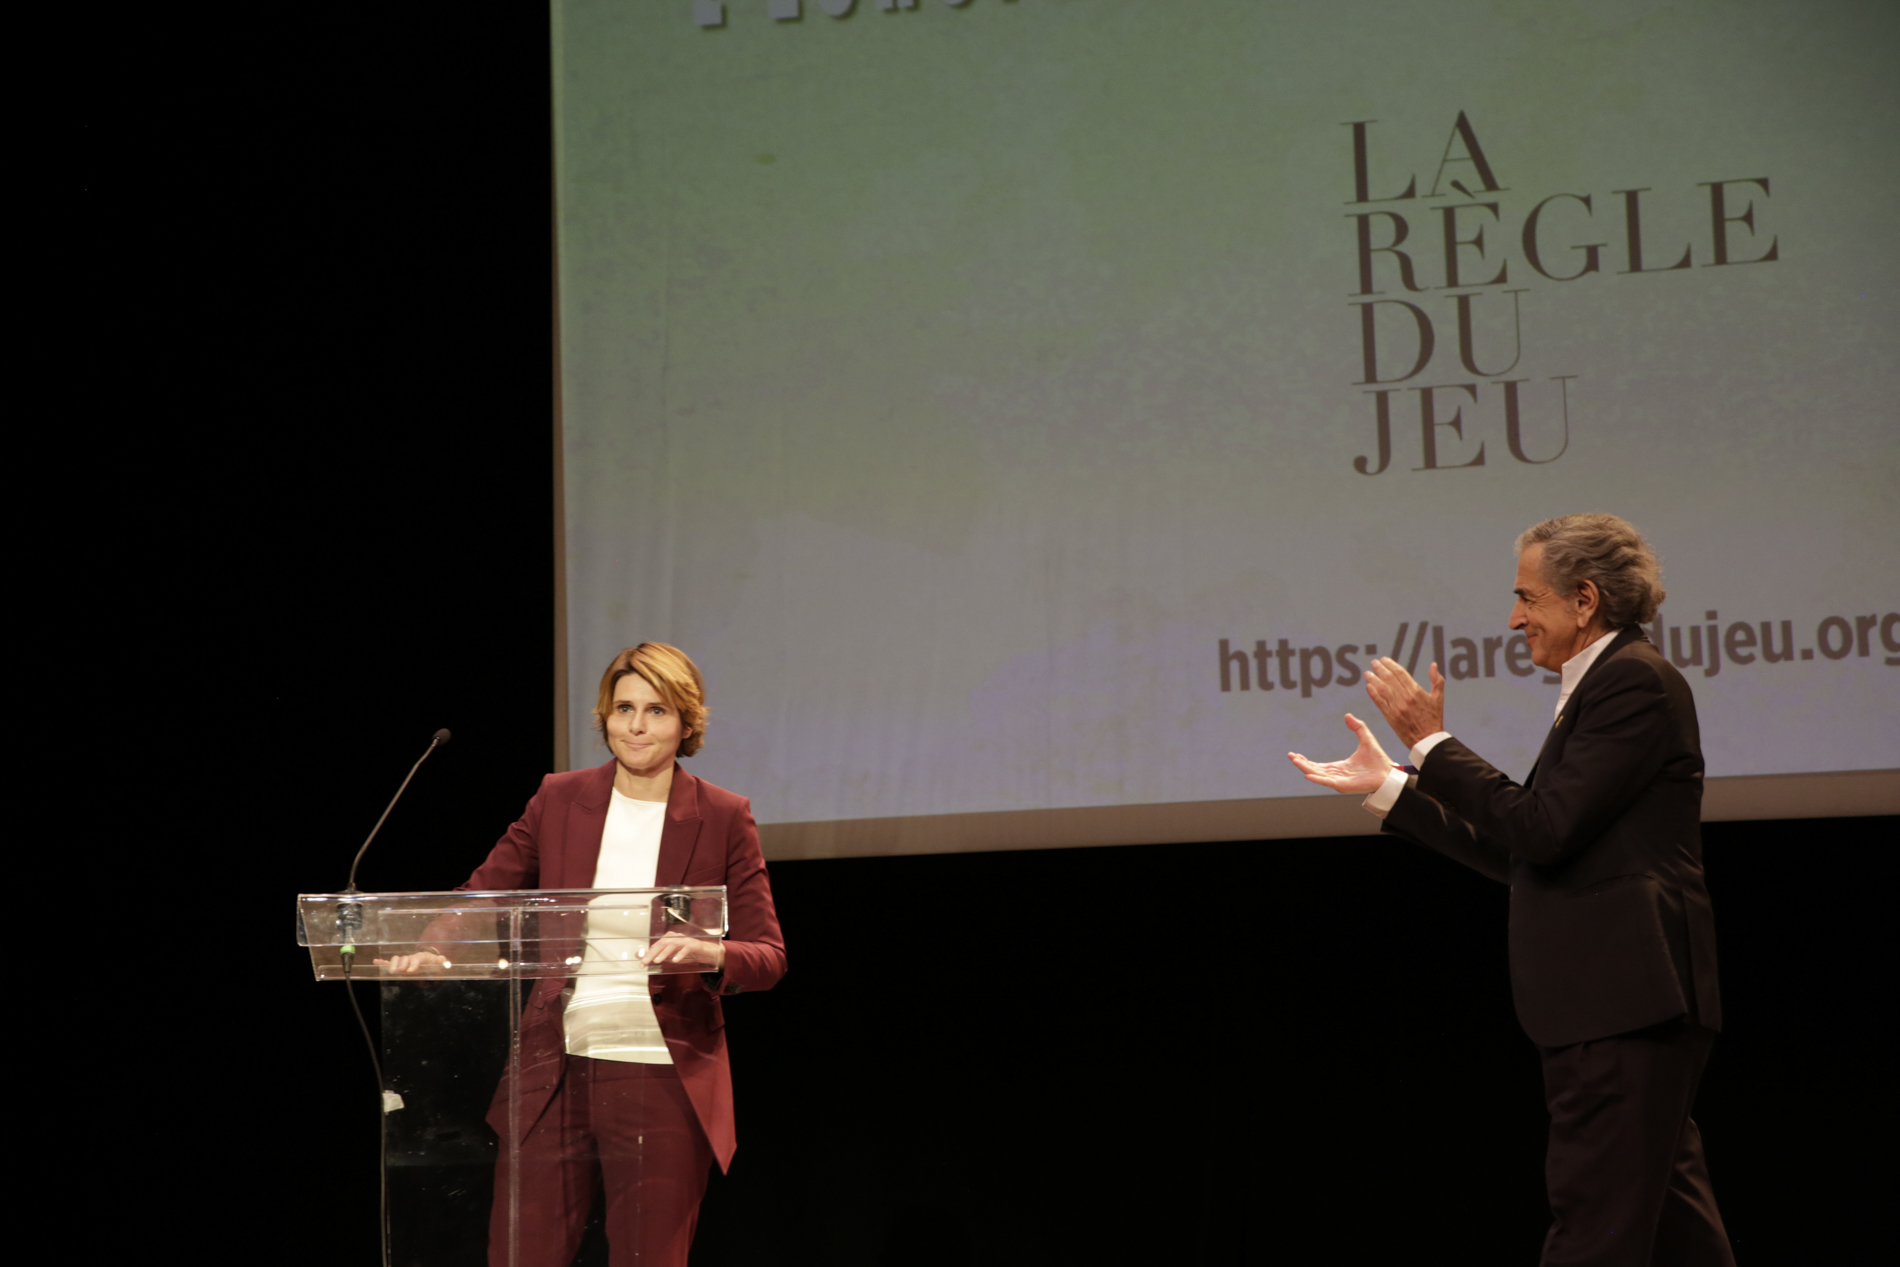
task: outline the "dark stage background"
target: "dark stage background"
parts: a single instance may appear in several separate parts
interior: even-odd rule
[[[1504,967],[1504,889],[1390,840],[1339,839],[788,863],[773,868],[792,966],[782,987],[729,1008],[742,1143],[734,1169],[710,1194],[694,1262],[711,1264],[1530,1263],[1544,1229],[1537,1061],[1511,1016]],[[455,730],[394,815],[361,874],[368,889],[444,888],[459,882],[530,796],[551,758],[554,628],[546,30],[539,7],[479,3],[344,19],[315,15],[254,79],[230,150],[271,230],[247,241],[259,252],[249,372],[270,385],[273,425],[241,475],[273,527],[251,556],[231,559],[213,641],[278,722],[237,748],[238,822],[271,825],[245,846],[238,897],[256,916],[243,935],[268,951],[214,1013],[245,1039],[268,1034],[286,1055],[220,1112],[227,1159],[208,1198],[240,1257],[286,1263],[371,1263],[376,1223],[376,1105],[369,1067],[339,987],[314,985],[292,935],[292,895],[341,887],[352,851],[436,726]],[[1729,1031],[1716,1049],[1699,1110],[1718,1190],[1744,1264],[1860,1264],[1891,1251],[1873,1175],[1887,1064],[1860,1034],[1877,986],[1890,819],[1710,825],[1705,834],[1721,932]],[[1261,754],[1262,784],[1286,777],[1278,754]]]

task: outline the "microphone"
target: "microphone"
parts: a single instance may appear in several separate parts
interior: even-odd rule
[[[421,765],[438,748],[450,741],[452,733],[446,728],[441,728],[434,733],[428,746],[403,781],[355,856],[349,875],[349,882],[343,893],[358,893],[356,882],[357,869],[368,848]],[[355,908],[355,926],[360,927],[361,917],[359,907],[352,903],[346,905]],[[339,908],[339,924],[344,923],[344,912]]]
[[[390,1235],[388,1209],[388,1113],[401,1106],[401,1099],[386,1083],[376,1044],[371,1036],[355,993],[351,973],[357,948],[353,942],[365,924],[362,904],[346,897],[336,905],[336,925],[346,942],[341,948],[346,988],[351,1006],[368,1047],[381,1095],[381,1113],[382,1187],[380,1203],[380,1223],[381,1261],[384,1267],[389,1265]],[[452,734],[446,727],[435,731],[428,746],[408,773],[354,858],[344,895],[357,894],[356,873],[363,856],[421,765],[433,751],[449,742]]]

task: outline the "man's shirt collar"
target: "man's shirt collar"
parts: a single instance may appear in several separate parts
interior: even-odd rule
[[[1562,684],[1554,715],[1561,716],[1565,704],[1591,666],[1620,630],[1612,630],[1589,644],[1561,666]]]

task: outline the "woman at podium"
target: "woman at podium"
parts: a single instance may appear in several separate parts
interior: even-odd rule
[[[731,1081],[720,1006],[722,997],[771,987],[784,973],[787,960],[749,800],[687,773],[676,761],[700,750],[708,721],[703,679],[689,656],[668,644],[643,643],[617,654],[602,677],[594,717],[613,759],[593,769],[548,775],[523,813],[461,888],[471,890],[623,888],[726,885],[729,937],[724,941],[667,935],[652,941],[641,955],[647,965],[673,965],[668,975],[583,974],[539,980],[525,1003],[520,1024],[521,1072],[514,1116],[518,1147],[510,1149],[507,1079],[499,1089],[488,1119],[502,1137],[490,1238],[490,1263],[535,1267],[568,1267],[578,1250],[598,1187],[613,1266],[684,1267],[712,1164],[728,1167],[735,1147]],[[448,960],[427,949],[392,961],[394,971],[417,972]],[[605,914],[588,916],[587,936],[609,939],[626,931],[594,926]],[[600,953],[586,940],[583,958]]]

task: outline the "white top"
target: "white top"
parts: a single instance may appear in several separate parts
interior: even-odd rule
[[[674,1063],[662,1037],[645,974],[595,975],[584,972],[579,976],[564,1015],[567,1054],[597,1059],[656,1064]],[[635,800],[614,789],[603,833],[593,888],[652,888],[655,882],[666,803]],[[586,920],[583,968],[609,961],[638,963],[637,955],[646,949],[651,930],[649,905],[616,909],[612,898],[594,898]]]
[[[1560,719],[1564,706],[1586,672],[1621,630],[1612,630],[1590,643],[1561,666],[1561,688],[1554,713]],[[1388,774],[1381,786],[1368,796],[1362,804],[1370,812],[1380,818],[1385,818],[1395,803],[1409,776],[1396,765]],[[1421,769],[1428,753],[1451,734],[1447,731],[1439,731],[1423,738],[1410,750],[1409,763],[1415,769]]]

